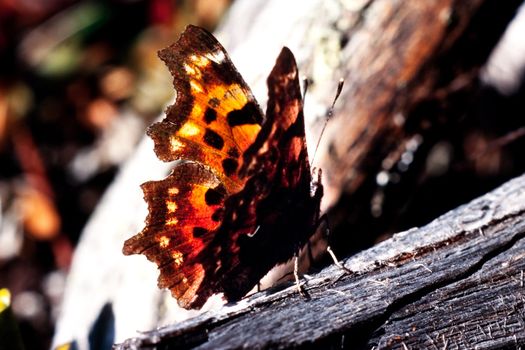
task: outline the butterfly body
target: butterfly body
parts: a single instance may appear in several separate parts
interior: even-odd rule
[[[181,306],[188,308],[200,308],[211,294],[222,292],[229,301],[239,300],[275,265],[288,261],[307,241],[314,232],[319,218],[322,189],[319,175],[313,182],[306,147],[301,95],[296,64],[292,53],[286,47],[282,50],[268,79],[269,97],[266,115],[262,114],[251,92],[234,67],[226,52],[213,36],[201,28],[189,26],[177,43],[160,52],[159,56],[166,62],[174,78],[177,100],[167,111],[167,118],[149,128],[148,133],[154,140],[156,153],[161,160],[168,161],[182,159],[165,180],[147,182],[142,187],[150,210],[144,230],[126,241],[123,250],[125,254],[143,253],[160,267],[159,288],[169,288]]]

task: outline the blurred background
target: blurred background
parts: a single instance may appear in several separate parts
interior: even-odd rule
[[[50,346],[69,268],[82,229],[121,164],[132,154],[145,129],[173,97],[170,74],[157,57],[157,51],[173,42],[187,24],[192,23],[213,30],[230,5],[231,0],[120,0],[98,1],[44,0],[0,0],[0,288],[8,288],[12,293],[11,306],[27,349],[46,349]],[[374,175],[373,186],[380,189],[364,204],[354,201],[353,206],[367,210],[370,221],[347,214],[360,212],[354,208],[344,210],[354,232],[393,232],[424,224],[441,213],[484,193],[525,170],[524,148],[525,84],[525,20],[514,24],[506,46],[498,48],[483,71],[484,85],[466,118],[476,123],[455,131],[450,138],[437,143],[425,160],[426,177],[413,177],[418,184],[399,202],[393,202],[396,218],[374,211],[374,204],[384,198],[397,198],[396,191],[385,190],[379,173]],[[373,227],[369,222],[384,216],[386,224]],[[407,149],[405,159],[407,167],[412,161],[413,153]],[[363,246],[379,238],[372,235]]]
[[[11,306],[19,325],[27,349],[45,349],[49,348],[68,270],[81,230],[105,189],[112,180],[118,167],[131,153],[152,119],[158,116],[168,101],[173,98],[174,90],[164,88],[171,85],[171,76],[155,53],[172,42],[189,22],[212,30],[228,6],[230,0],[176,0],[122,0],[102,1],[40,0],[34,1],[0,0],[0,288],[8,288],[12,295]]]

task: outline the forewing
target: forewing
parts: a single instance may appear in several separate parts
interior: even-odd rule
[[[311,180],[310,167],[307,152],[303,111],[303,105],[296,62],[292,52],[285,46],[278,57],[275,65],[267,80],[269,95],[265,122],[255,141],[246,151],[243,156],[244,160],[241,174],[252,174],[264,172],[273,180],[278,181],[279,187],[290,188],[295,188],[302,182],[310,184]],[[303,190],[297,187],[297,191]],[[260,170],[262,164],[264,169]]]
[[[248,178],[245,185],[241,191],[227,198],[225,205],[225,218],[212,243],[200,255],[211,256],[213,251],[223,251],[218,268],[206,272],[207,279],[201,287],[206,290],[212,289],[216,292],[224,292],[228,300],[236,300],[244,295],[274,266],[290,259],[297,250],[302,247],[313,232],[318,218],[322,187],[319,186],[315,194],[311,195],[311,177],[306,146],[301,94],[296,64],[292,53],[285,47],[278,58],[275,66],[268,79],[269,97],[265,122],[254,143],[244,154],[245,166],[241,173]]]
[[[165,118],[162,122],[154,124],[147,131],[154,141],[156,154],[162,161],[170,161],[178,159],[189,159],[208,165],[225,183],[234,193],[242,187],[244,181],[237,176],[237,172],[242,163],[240,156],[253,142],[258,134],[263,117],[262,113],[248,86],[237,71],[224,48],[213,36],[204,29],[189,25],[177,42],[159,52],[159,56],[167,65],[173,77],[173,84],[177,93],[176,103],[167,109]]]

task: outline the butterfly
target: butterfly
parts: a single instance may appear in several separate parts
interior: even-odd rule
[[[200,308],[212,294],[223,293],[227,301],[237,301],[250,291],[272,267],[288,261],[304,246],[317,227],[323,190],[319,171],[313,180],[306,147],[303,103],[295,58],[289,48],[283,47],[267,80],[268,98],[266,114],[262,112],[250,89],[238,72],[222,45],[205,29],[190,24],[176,42],[158,53],[170,70],[177,95],[175,104],[167,108],[165,119],[150,126],[146,133],[153,139],[156,156],[164,162],[177,160],[169,176],[162,180],[146,182],[142,187],[149,211],[145,227],[141,232],[125,241],[123,251],[125,255],[142,254],[158,265],[159,272],[158,288],[168,288],[183,308]]]

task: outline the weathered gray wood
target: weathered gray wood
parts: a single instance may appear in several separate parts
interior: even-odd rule
[[[434,290],[407,298],[406,303],[401,304],[377,330],[377,335],[368,342],[371,349],[373,344],[377,349],[390,348],[426,348],[451,349],[469,348],[486,349],[507,347],[517,348],[525,343],[525,295],[524,280],[525,260],[523,256],[525,249],[523,214],[515,217],[510,217],[485,230],[484,234],[497,236],[501,235],[497,250],[488,250],[478,262],[465,271],[455,282]]]
[[[492,192],[446,214],[424,227],[400,233],[374,247],[351,258],[344,265],[355,273],[349,274],[333,266],[307,279],[305,287],[309,296],[306,300],[298,294],[293,286],[280,291],[274,290],[259,293],[236,304],[197,317],[187,321],[143,334],[120,345],[119,349],[179,347],[195,346],[200,349],[317,346],[344,346],[350,348],[370,348],[377,344],[377,348],[461,348],[494,349],[525,344],[524,300],[525,294],[523,273],[525,262],[522,248],[525,243],[525,175],[509,182]]]

